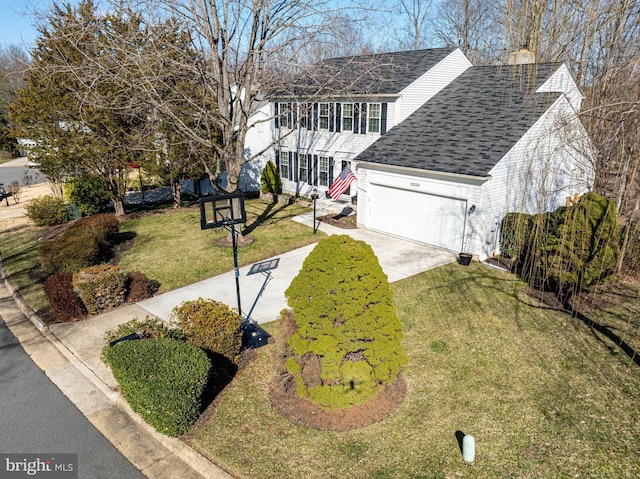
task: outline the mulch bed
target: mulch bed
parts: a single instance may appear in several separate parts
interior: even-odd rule
[[[334,215],[326,215],[316,218],[319,220],[327,224],[341,228],[348,229],[357,229],[357,216],[354,212],[353,214],[345,215],[340,214]]]
[[[274,409],[291,421],[313,429],[344,432],[368,426],[381,420],[395,412],[406,396],[407,388],[405,378],[401,374],[396,381],[383,389],[377,396],[363,405],[357,405],[335,410],[327,410],[298,395],[295,386],[284,388],[273,385],[269,393],[270,400]]]

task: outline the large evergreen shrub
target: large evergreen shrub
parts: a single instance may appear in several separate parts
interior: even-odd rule
[[[269,160],[266,165],[262,172],[261,177],[261,193],[267,193],[278,194],[282,192],[282,181],[280,175],[276,166],[273,161]]]
[[[286,292],[290,307],[294,310],[297,330],[289,339],[292,355],[287,362],[287,369],[296,379],[298,394],[326,408],[340,408],[363,403],[377,395],[383,387],[395,381],[408,360],[402,346],[402,327],[394,307],[392,293],[387,280],[371,247],[363,241],[357,241],[345,235],[335,235],[320,241],[306,259],[300,272],[292,282]]]
[[[125,398],[133,410],[158,431],[169,436],[177,436],[186,432],[199,416],[201,408],[203,394],[210,372],[210,362],[203,351],[185,342],[166,338],[124,341],[103,350],[103,359],[111,368]]]
[[[620,230],[615,206],[609,199],[591,192],[581,197],[577,204],[570,207],[562,207],[553,212],[534,215],[528,222],[524,236],[527,245],[520,251],[521,275],[534,287],[555,292],[564,303],[575,293],[602,280],[615,272],[617,260],[619,254]],[[506,244],[507,251],[518,251],[508,240]],[[519,236],[509,233],[511,238]],[[510,221],[518,217],[513,215]]]
[[[108,185],[104,178],[96,175],[86,174],[81,176],[70,178],[66,181],[64,189],[65,199],[70,203],[75,204],[82,213],[87,216],[106,212],[111,206],[111,200]]]

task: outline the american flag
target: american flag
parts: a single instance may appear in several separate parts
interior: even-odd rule
[[[348,189],[351,184],[356,179],[349,166],[350,165],[346,165],[343,170],[330,187],[328,193],[334,200],[338,200],[343,193]]]

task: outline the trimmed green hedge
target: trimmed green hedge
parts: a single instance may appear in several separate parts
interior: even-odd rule
[[[119,228],[119,222],[113,214],[101,214],[83,218],[70,225],[66,231],[59,237],[44,243],[38,249],[41,264],[45,272],[49,274],[66,271],[74,273],[82,269],[111,259],[114,244]]]
[[[210,371],[210,362],[203,351],[185,342],[166,338],[124,341],[112,347],[107,346],[103,352],[103,358],[111,368],[125,398],[133,410],[160,433],[174,437],[185,433],[200,415],[203,392],[207,383]]]

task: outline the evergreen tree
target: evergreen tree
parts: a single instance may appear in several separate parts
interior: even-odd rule
[[[378,394],[384,386],[395,381],[408,360],[402,346],[402,328],[394,307],[392,293],[386,277],[369,245],[344,235],[335,235],[320,241],[306,259],[301,270],[286,291],[289,304],[294,311],[297,330],[288,340],[293,354],[287,362],[287,369],[295,378],[299,395],[327,408],[341,408],[356,404],[363,404]]]

